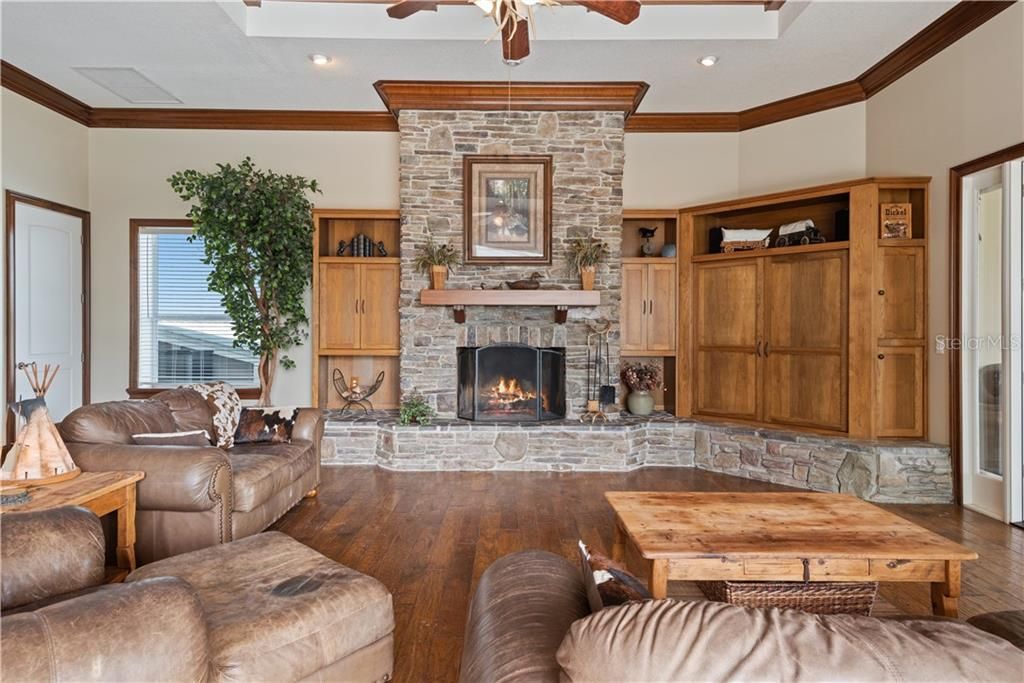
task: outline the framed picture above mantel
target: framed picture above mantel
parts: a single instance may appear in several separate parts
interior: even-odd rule
[[[481,265],[522,264],[551,264],[552,157],[548,155],[490,156],[466,155],[463,164],[464,200],[464,263]]]

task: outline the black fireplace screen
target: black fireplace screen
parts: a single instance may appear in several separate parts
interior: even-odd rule
[[[565,418],[566,410],[565,383],[565,354],[562,348],[540,348],[519,344],[495,344],[489,346],[459,348],[458,354],[459,391],[458,396],[458,415],[463,419],[494,421],[533,421]]]

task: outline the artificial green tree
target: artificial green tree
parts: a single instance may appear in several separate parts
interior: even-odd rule
[[[260,405],[268,405],[277,365],[291,369],[295,362],[281,352],[301,343],[308,334],[303,294],[311,281],[312,267],[311,239],[313,234],[312,205],[307,193],[320,191],[316,180],[257,169],[247,157],[236,165],[218,163],[216,172],[206,173],[194,170],[179,171],[167,179],[173,189],[184,201],[193,202],[188,214],[195,228],[191,239],[202,238],[205,249],[204,263],[213,266],[208,281],[209,289],[221,295],[223,305],[232,322],[235,346],[246,349],[259,358]]]

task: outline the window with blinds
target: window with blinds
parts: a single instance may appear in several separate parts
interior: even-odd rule
[[[232,325],[222,306],[219,294],[207,290],[207,280],[211,267],[202,262],[204,251],[202,240],[187,241],[192,228],[140,224],[136,229],[133,270],[136,274],[134,303],[137,308],[137,324],[135,389],[164,388],[187,384],[222,380],[238,387],[258,387],[257,360],[249,351],[233,346]]]

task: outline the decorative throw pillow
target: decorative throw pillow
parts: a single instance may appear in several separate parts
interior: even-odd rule
[[[579,544],[582,571],[592,612],[597,612],[604,608],[622,604],[632,601],[641,601],[653,599],[647,587],[620,564],[601,554],[592,551],[580,539]]]
[[[233,444],[233,440],[242,408],[240,399],[237,392],[232,385],[222,382],[208,384],[194,384],[187,387],[201,394],[206,400],[210,407],[213,419],[214,437],[215,445],[221,448],[230,448]]]
[[[234,444],[267,442],[274,443],[283,443],[290,442],[295,421],[299,408],[243,408],[239,420],[238,426],[234,435]]]
[[[136,445],[151,446],[211,446],[211,441],[209,435],[205,430],[195,430],[195,431],[161,433],[153,433],[133,434],[132,439]]]

